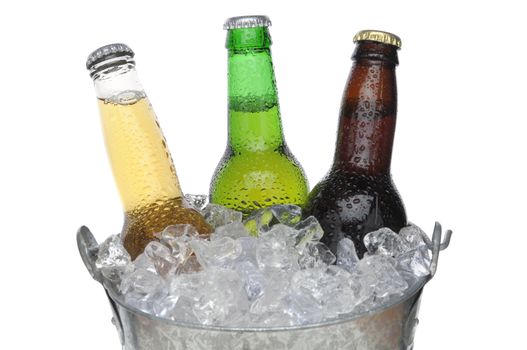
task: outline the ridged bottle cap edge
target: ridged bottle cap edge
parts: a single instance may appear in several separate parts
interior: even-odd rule
[[[353,38],[353,42],[369,40],[371,41],[380,42],[385,44],[389,44],[398,47],[396,48],[401,48],[402,44],[401,39],[397,35],[387,32],[376,30],[362,30],[357,33]]]
[[[225,31],[226,30],[243,28],[264,27],[268,27],[272,25],[272,24],[268,16],[262,15],[252,15],[250,16],[239,16],[228,18],[225,22],[223,27]]]
[[[122,43],[115,43],[103,46],[93,51],[88,57],[86,63],[86,67],[89,71],[92,67],[92,66],[107,59],[111,57],[115,57],[127,55],[134,57],[134,53],[131,48],[127,45]]]

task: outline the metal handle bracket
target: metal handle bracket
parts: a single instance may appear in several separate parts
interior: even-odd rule
[[[440,222],[435,222],[435,225],[431,241],[425,234],[423,237],[428,247],[432,253],[432,257],[430,267],[430,279],[434,276],[437,270],[438,261],[439,257],[439,252],[445,249],[449,246],[452,234],[452,230],[448,230],[445,232],[443,242],[442,239],[442,228]]]
[[[116,326],[121,344],[124,349],[124,342],[125,342],[122,323],[116,304],[109,295],[104,283],[103,276],[96,266],[96,262],[99,249],[99,245],[90,230],[85,226],[81,226],[77,233],[77,244],[82,259],[90,275],[97,281],[102,284],[104,288],[112,309],[113,316],[112,323]]]

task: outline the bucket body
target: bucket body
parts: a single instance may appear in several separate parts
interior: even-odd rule
[[[190,325],[184,325],[153,318],[116,303],[116,309],[122,329],[123,350],[197,350],[206,349],[229,350],[304,350],[337,349],[362,350],[409,350],[413,348],[413,340],[422,288],[406,299],[388,308],[352,319],[305,327],[301,326],[271,329],[231,329],[216,327],[194,327]]]
[[[116,327],[124,350],[259,350],[269,349],[274,350],[320,350],[325,349],[362,350],[412,350],[416,325],[418,324],[417,314],[424,285],[432,278],[436,271],[439,251],[448,247],[451,231],[446,231],[445,240],[441,244],[441,227],[437,222],[432,239],[427,239],[432,255],[430,268],[431,274],[418,280],[404,295],[392,299],[386,304],[363,313],[313,325],[265,328],[232,328],[189,324],[160,318],[147,314],[124,303],[112,286],[106,284],[95,265],[98,249],[98,245],[90,231],[84,226],[77,232],[77,242],[81,256],[90,274],[105,287],[114,316],[112,321]]]

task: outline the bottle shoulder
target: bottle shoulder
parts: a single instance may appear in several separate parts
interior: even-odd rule
[[[294,156],[289,152],[277,151],[279,150],[260,152],[234,152],[228,149],[221,159],[216,171],[216,176],[227,173],[231,173],[236,176],[240,177],[245,176],[249,173],[254,172],[259,172],[276,173],[287,178],[288,174],[293,174],[300,173],[305,179],[304,171]]]
[[[369,174],[365,172],[337,169],[331,169],[317,185],[317,186],[338,191],[342,189],[347,189],[351,187],[370,188],[374,189],[381,187],[395,187],[390,173],[380,174]]]
[[[210,190],[211,201],[243,212],[247,214],[253,210],[276,204],[295,204],[303,207],[307,199],[308,189],[307,180],[301,167],[286,156],[277,152],[261,152],[255,153],[234,154],[221,160],[212,179]]]
[[[316,207],[323,208],[340,208],[341,211],[353,206],[353,202],[358,203],[382,202],[383,205],[388,206],[403,207],[402,200],[397,190],[390,174],[374,175],[349,171],[336,170],[332,170],[317,184],[313,188],[309,196],[308,203],[308,207],[313,209]]]

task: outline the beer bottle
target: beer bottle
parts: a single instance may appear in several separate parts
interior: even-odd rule
[[[314,215],[319,221],[325,232],[322,240],[335,253],[339,241],[346,237],[352,239],[360,257],[366,251],[362,241],[366,234],[381,227],[389,227],[396,232],[407,223],[405,210],[400,196],[392,180],[390,168],[392,150],[396,121],[397,94],[395,69],[398,64],[397,52],[401,44],[399,37],[389,33],[369,30],[359,32],[353,39],[357,44],[352,58],[354,62],[348,79],[341,106],[335,154],[333,164],[328,174],[311,191],[306,208],[307,215]]]
[[[155,235],[169,225],[181,223],[194,225],[201,234],[210,233],[212,229],[197,211],[185,207],[184,199],[171,157],[157,119],[137,75],[133,58],[134,54],[130,48],[123,44],[112,44],[100,48],[89,55],[86,65],[94,82],[102,123],[105,142],[113,172],[125,211],[125,217],[122,235],[124,245],[134,260],[149,242],[155,239]]]
[[[270,48],[271,38],[268,29],[271,23],[267,16],[244,16],[229,18],[223,28],[227,30],[226,46],[228,50],[228,142],[226,150],[212,178],[210,189],[211,202],[229,207],[247,214],[256,209],[277,204],[294,204],[303,206],[307,198],[308,185],[302,168],[288,148],[283,135],[276,84]]]

